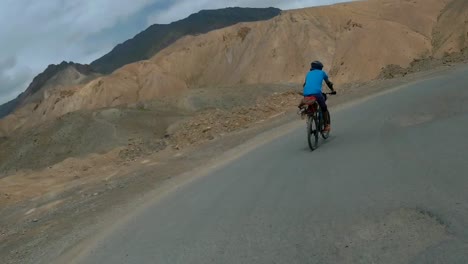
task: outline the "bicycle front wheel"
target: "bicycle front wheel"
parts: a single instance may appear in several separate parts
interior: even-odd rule
[[[309,116],[308,118],[307,125],[307,132],[308,144],[311,150],[312,151],[313,151],[318,148],[319,134],[319,128],[318,119],[313,116]]]
[[[327,131],[324,131],[325,126],[324,117],[322,113],[320,120],[320,126],[319,124],[320,129],[320,132],[323,138],[324,139],[328,139],[329,137],[329,133],[331,132]]]

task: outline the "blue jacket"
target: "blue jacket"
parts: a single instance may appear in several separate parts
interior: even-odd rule
[[[305,96],[309,95],[322,94],[322,85],[323,81],[328,81],[328,76],[325,71],[321,70],[311,70],[307,75],[306,77],[303,94]]]

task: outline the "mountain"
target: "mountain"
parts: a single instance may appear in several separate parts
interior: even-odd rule
[[[85,65],[72,62],[66,62],[64,61],[57,65],[52,64],[47,67],[46,70],[35,77],[27,89],[18,97],[22,104],[35,101],[41,100],[47,89],[53,87],[57,89],[62,85],[66,86],[75,84],[79,84],[86,80],[91,75],[95,74],[94,70],[89,65]]]
[[[435,56],[441,56],[445,53],[455,52],[468,46],[468,1],[464,0],[455,0],[447,4],[440,14],[438,19],[438,23],[434,30],[434,36],[433,40],[434,52]]]
[[[417,58],[433,56],[437,57],[452,52],[458,52],[467,47],[466,36],[466,24],[459,25],[464,20],[468,7],[464,0],[414,0],[410,1],[370,0],[335,5],[286,11],[270,20],[244,23],[198,35],[183,37],[149,59],[125,65],[109,75],[100,77],[81,85],[71,86],[58,92],[50,93],[47,99],[21,108],[0,121],[0,129],[6,135],[19,128],[25,129],[78,110],[122,106],[155,99],[176,103],[184,98],[188,90],[200,87],[238,86],[249,84],[301,83],[308,69],[310,61],[318,59],[323,61],[337,87],[344,83],[365,82],[377,78],[385,66],[392,64],[406,67]]]
[[[127,64],[150,58],[155,54],[186,35],[195,35],[226,27],[241,22],[257,21],[266,20],[276,16],[280,14],[281,10],[274,8],[227,8],[216,10],[203,10],[184,19],[167,25],[153,25],[133,38],[123,43],[116,46],[112,51],[88,65],[77,64],[72,62],[68,63],[64,62],[58,65],[49,65],[45,71],[37,76],[26,90],[15,99],[0,106],[0,119],[13,112],[19,106],[23,105],[31,100],[37,100],[42,97],[42,93],[35,95],[34,98],[27,99],[35,94],[40,90],[46,91],[44,85],[54,76],[66,69],[73,71],[80,76],[73,78],[61,78],[60,86],[69,86],[79,84],[92,78],[80,78],[89,75],[96,76],[98,72],[107,74]],[[68,75],[74,75],[69,72]]]
[[[4,117],[13,112],[18,104],[19,99],[17,98],[14,99],[2,105],[0,105],[0,119]]]
[[[236,25],[225,29],[211,32],[203,35],[185,37],[154,56],[150,61],[164,69],[174,77],[184,81],[190,87],[198,87],[214,85],[231,85],[261,83],[302,82],[311,61],[317,59],[322,60],[336,83],[363,82],[376,78],[384,66],[391,64],[407,67],[413,60],[433,53],[433,30],[438,24],[438,17],[451,1],[435,0],[396,1],[390,0],[369,0],[328,6],[287,11],[269,21]]]
[[[99,72],[107,74],[127,64],[143,60],[148,59],[161,50],[167,47],[184,36],[201,34],[236,24],[240,22],[246,22],[267,20],[279,15],[281,10],[274,8],[236,8],[238,7],[215,10],[203,10],[184,19],[167,25],[156,24],[151,26],[131,39],[123,43],[118,45],[109,53],[91,63],[91,66]]]
[[[14,111],[16,108],[21,107],[29,103],[40,102],[49,93],[68,86],[81,84],[98,75],[89,65],[84,65],[72,62],[65,62],[65,61],[57,65],[51,64],[43,72],[36,76],[26,90],[13,100],[5,104],[0,106],[0,119]]]

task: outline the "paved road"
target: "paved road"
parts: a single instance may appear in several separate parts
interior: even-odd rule
[[[216,170],[155,203],[104,239],[81,263],[289,263],[468,263],[468,67],[454,70],[447,74],[412,84],[408,87],[332,113],[334,122],[332,138],[312,154],[307,148],[304,127],[299,127],[294,131],[243,156],[234,162]]]

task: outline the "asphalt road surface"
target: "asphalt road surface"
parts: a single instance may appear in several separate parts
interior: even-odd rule
[[[354,105],[332,111],[332,137],[314,152],[308,150],[305,132],[305,123],[287,134],[246,154],[234,161],[185,186],[154,203],[106,236],[79,263],[263,263],[468,263],[468,67],[462,67]]]

